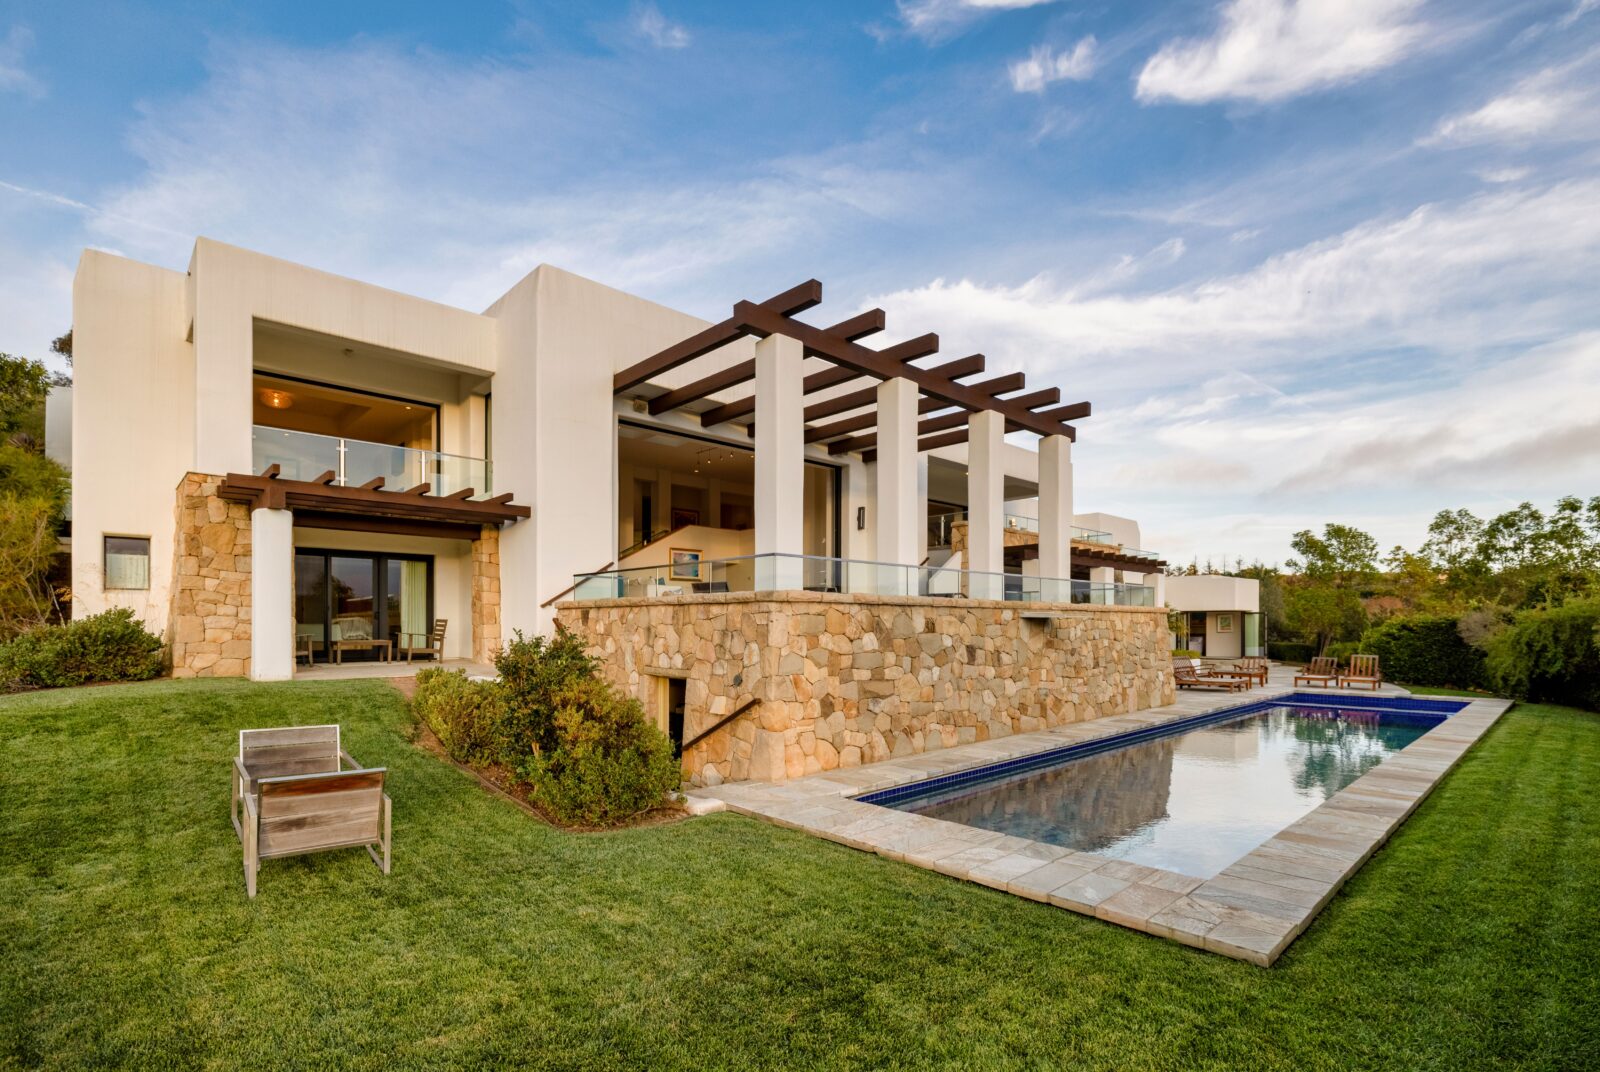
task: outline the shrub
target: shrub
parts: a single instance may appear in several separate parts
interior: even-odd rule
[[[1487,683],[1483,652],[1464,640],[1459,620],[1455,616],[1435,615],[1417,615],[1390,619],[1368,629],[1361,640],[1360,650],[1378,655],[1386,679],[1427,687],[1483,688]]]
[[[1199,652],[1190,649],[1182,648],[1175,648],[1171,653],[1173,658],[1197,658],[1201,657]]]
[[[156,676],[163,671],[163,644],[125,607],[62,624],[42,626],[26,631],[0,647],[0,686],[10,689],[77,686],[93,682],[145,680]]]
[[[555,636],[527,638],[518,630],[511,641],[496,657],[495,664],[502,685],[505,711],[494,747],[502,760],[515,769],[526,754],[552,748],[558,743],[554,720],[558,698],[577,682],[597,679],[599,661],[587,654],[583,640],[558,624]]]
[[[1271,659],[1288,663],[1308,663],[1316,653],[1313,645],[1308,643],[1281,641],[1271,641],[1268,646],[1268,653]]]
[[[680,783],[680,769],[665,734],[646,720],[638,701],[621,695],[600,679],[588,677],[575,679],[553,695],[552,746],[538,751],[522,766],[534,800],[561,822],[613,826],[660,804]]]
[[[429,668],[417,674],[417,690],[413,699],[414,710],[437,737],[448,755],[462,762],[480,764],[498,759],[495,751],[505,713],[501,687],[495,682],[470,680],[464,671]]]
[[[1347,663],[1351,655],[1365,652],[1366,650],[1359,641],[1340,641],[1328,645],[1324,654],[1343,664]]]
[[[1560,607],[1525,611],[1517,615],[1510,625],[1488,639],[1487,667],[1491,680],[1500,691],[1519,699],[1560,703],[1600,711],[1600,600],[1574,601]]]

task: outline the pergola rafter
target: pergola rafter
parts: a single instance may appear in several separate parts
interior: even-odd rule
[[[809,395],[860,380],[910,380],[919,394],[917,413],[938,415],[918,421],[919,451],[966,441],[971,413],[987,411],[1003,415],[1007,431],[1027,430],[1042,436],[1076,437],[1074,428],[1065,422],[1090,415],[1088,402],[1062,406],[1057,388],[1017,395],[1027,384],[1021,372],[969,384],[958,381],[984,371],[982,354],[925,368],[911,363],[938,352],[938,335],[929,334],[875,351],[858,341],[885,328],[883,310],[868,310],[824,329],[794,318],[796,314],[821,303],[821,283],[810,280],[763,302],[738,301],[730,316],[614,375],[614,392],[619,395],[741,338],[782,335],[800,342],[804,357],[821,359],[833,366],[810,374],[803,379],[803,393]],[[877,387],[868,385],[805,406],[806,423],[839,416],[829,424],[806,424],[805,439],[811,443],[829,442],[830,454],[864,451],[863,460],[875,458],[877,442]],[[652,398],[646,403],[651,414],[665,413],[755,379],[755,360],[744,360]],[[753,395],[715,405],[699,414],[706,427],[752,416],[756,405]]]

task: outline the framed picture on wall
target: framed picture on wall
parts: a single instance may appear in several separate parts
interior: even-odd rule
[[[702,552],[698,550],[673,548],[669,552],[670,579],[697,581],[701,579],[701,564]]]
[[[1233,631],[1234,621],[1234,616],[1231,614],[1218,614],[1216,620],[1217,633],[1228,633]]]
[[[670,515],[670,526],[673,531],[687,526],[700,524],[700,514],[698,510],[686,508],[673,508]]]

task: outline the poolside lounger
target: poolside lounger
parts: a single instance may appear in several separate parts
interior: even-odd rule
[[[1243,681],[1246,688],[1252,687],[1256,681],[1253,673],[1226,668],[1204,663],[1196,658],[1189,658],[1189,662],[1197,675],[1203,678],[1222,679],[1231,679]]]
[[[384,874],[390,873],[390,799],[384,791],[385,768],[363,769],[340,745],[338,725],[240,731],[239,754],[234,759],[231,819],[243,846],[247,895],[253,899],[261,859],[346,847],[365,847]]]
[[[1356,654],[1351,656],[1349,669],[1341,676],[1340,683],[1343,687],[1365,686],[1376,692],[1382,683],[1382,675],[1379,666],[1379,656],[1374,654]]]
[[[1176,683],[1179,688],[1217,688],[1232,691],[1241,691],[1249,687],[1245,680],[1237,678],[1203,676],[1197,673],[1194,667],[1187,660],[1175,659],[1173,665]]]
[[[1337,660],[1331,657],[1318,656],[1313,658],[1309,666],[1296,675],[1293,682],[1295,686],[1308,685],[1323,687],[1337,687],[1339,679]]]

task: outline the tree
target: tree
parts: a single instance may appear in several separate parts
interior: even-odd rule
[[[40,362],[0,352],[0,438],[8,437],[23,428],[35,411],[43,405],[50,387],[56,385],[56,377]]]
[[[1378,546],[1373,537],[1355,527],[1334,523],[1325,524],[1321,538],[1308,530],[1299,531],[1291,538],[1291,546],[1299,558],[1287,561],[1290,568],[1309,578],[1330,583],[1336,588],[1352,589],[1370,586],[1376,580],[1378,572]]]
[[[28,627],[59,617],[58,599],[47,576],[59,548],[58,531],[65,512],[68,484],[67,474],[61,466],[37,453],[9,443],[0,443],[0,641]]]

